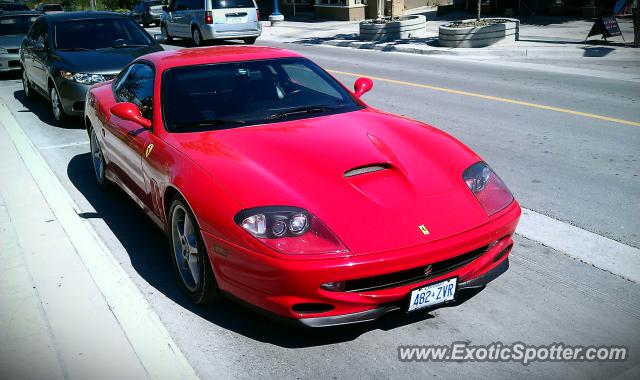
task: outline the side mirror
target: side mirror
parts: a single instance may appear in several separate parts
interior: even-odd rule
[[[162,34],[154,34],[154,40],[159,43],[163,43],[166,42],[166,36]]]
[[[43,42],[41,41],[36,40],[33,44],[33,51],[40,52],[45,51],[47,50]]]
[[[131,121],[147,129],[151,127],[152,121],[142,116],[138,106],[132,103],[127,102],[123,102],[112,106],[110,110],[111,114],[121,119]]]
[[[162,11],[164,12],[168,12],[168,5],[167,7],[166,5],[162,7]]]
[[[356,80],[354,84],[354,95],[358,98],[359,98],[364,94],[369,91],[373,88],[373,82],[370,78],[361,77]]]

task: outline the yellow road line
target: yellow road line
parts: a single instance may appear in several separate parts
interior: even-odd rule
[[[327,70],[334,74],[344,75],[354,77],[367,77],[374,80],[390,83],[426,89],[454,94],[474,97],[483,99],[496,101],[520,105],[535,108],[548,110],[595,119],[611,122],[640,127],[640,122],[626,120],[605,116],[577,111],[569,109],[522,101],[470,92],[435,86],[391,79],[347,72],[335,70]]]

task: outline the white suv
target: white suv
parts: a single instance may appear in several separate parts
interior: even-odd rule
[[[242,39],[248,44],[253,44],[261,32],[261,26],[259,20],[259,13],[254,0],[171,0],[168,6],[163,8],[164,12],[161,18],[161,31],[169,42],[175,37],[192,39],[196,46],[202,45],[204,41],[211,40]]]

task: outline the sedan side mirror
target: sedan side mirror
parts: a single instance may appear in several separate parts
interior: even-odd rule
[[[33,51],[40,52],[45,51],[47,50],[43,42],[41,41],[34,41],[33,46]]]
[[[354,84],[354,95],[358,98],[359,98],[364,94],[372,89],[373,85],[373,81],[369,78],[361,77],[356,80]]]
[[[166,36],[162,34],[154,34],[154,40],[159,43],[163,43],[166,42]]]
[[[152,125],[152,121],[144,117],[143,117],[138,106],[132,103],[126,102],[122,102],[124,103],[119,103],[111,107],[110,111],[112,115],[122,119],[134,122],[146,129],[150,128]]]

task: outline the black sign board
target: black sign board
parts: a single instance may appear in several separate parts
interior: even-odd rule
[[[614,16],[605,16],[597,19],[594,23],[587,37],[587,38],[594,35],[602,35],[605,41],[607,37],[620,36],[624,39],[616,19]]]

